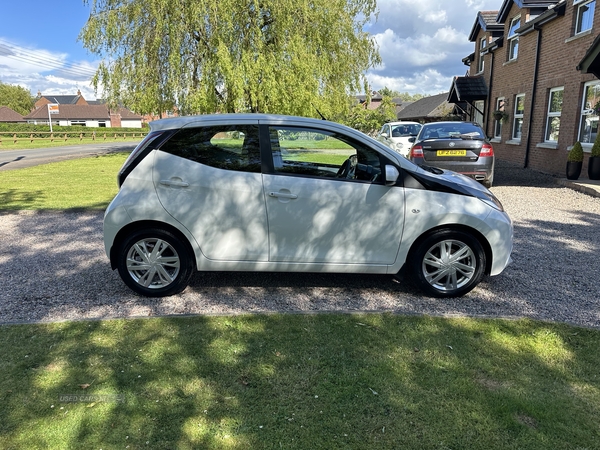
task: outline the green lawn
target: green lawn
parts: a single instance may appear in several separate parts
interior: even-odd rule
[[[150,448],[154,449],[233,448],[365,449],[369,448],[496,449],[594,449],[600,442],[600,335],[597,331],[529,321],[482,320],[403,317],[392,315],[325,315],[273,315],[117,320],[0,327],[0,397],[0,448]]]
[[[0,210],[56,210],[79,209],[105,209],[118,191],[116,177],[119,170],[128,155],[127,153],[116,153],[97,157],[81,158],[55,163],[41,165],[18,170],[12,170],[0,172]]]

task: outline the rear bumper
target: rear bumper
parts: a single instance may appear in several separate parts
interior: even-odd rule
[[[446,161],[432,162],[426,161],[422,158],[410,158],[416,165],[424,165],[433,166],[445,170],[450,170],[472,178],[479,182],[486,181],[493,181],[494,175],[494,161],[487,161],[475,163],[470,163]]]

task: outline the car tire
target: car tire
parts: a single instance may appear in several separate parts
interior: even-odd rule
[[[462,231],[445,229],[435,231],[418,243],[411,253],[410,268],[419,287],[428,294],[437,297],[456,297],[464,295],[473,289],[482,279],[486,263],[486,255],[480,242],[474,237]]]
[[[137,293],[149,297],[160,297],[172,295],[182,292],[188,284],[194,269],[193,260],[187,246],[177,237],[173,233],[159,228],[135,231],[124,239],[121,244],[118,253],[117,266],[119,274],[127,286]]]
[[[484,187],[488,188],[488,189],[492,187],[493,184],[492,181],[486,180],[488,181],[483,181],[482,183]]]

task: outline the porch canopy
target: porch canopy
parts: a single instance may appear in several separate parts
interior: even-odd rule
[[[484,115],[484,112],[475,107],[474,102],[480,100],[486,100],[488,97],[488,89],[484,78],[481,76],[470,77],[466,76],[461,77],[455,76],[451,88],[448,95],[448,102],[457,105],[468,103],[472,107],[477,110],[480,114]]]
[[[598,35],[590,47],[587,51],[584,57],[577,66],[577,70],[579,70],[583,73],[590,73],[600,79],[600,35]]]

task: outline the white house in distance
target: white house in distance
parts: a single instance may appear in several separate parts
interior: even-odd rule
[[[49,95],[43,96],[39,92],[34,111],[24,117],[28,124],[47,125],[50,119],[53,125],[64,126],[80,126],[96,128],[114,128],[118,127],[129,128],[142,128],[142,117],[122,107],[111,111],[106,104],[96,101],[87,102],[79,93],[74,96],[55,96]],[[47,104],[57,105],[58,112],[54,111],[49,115]]]

